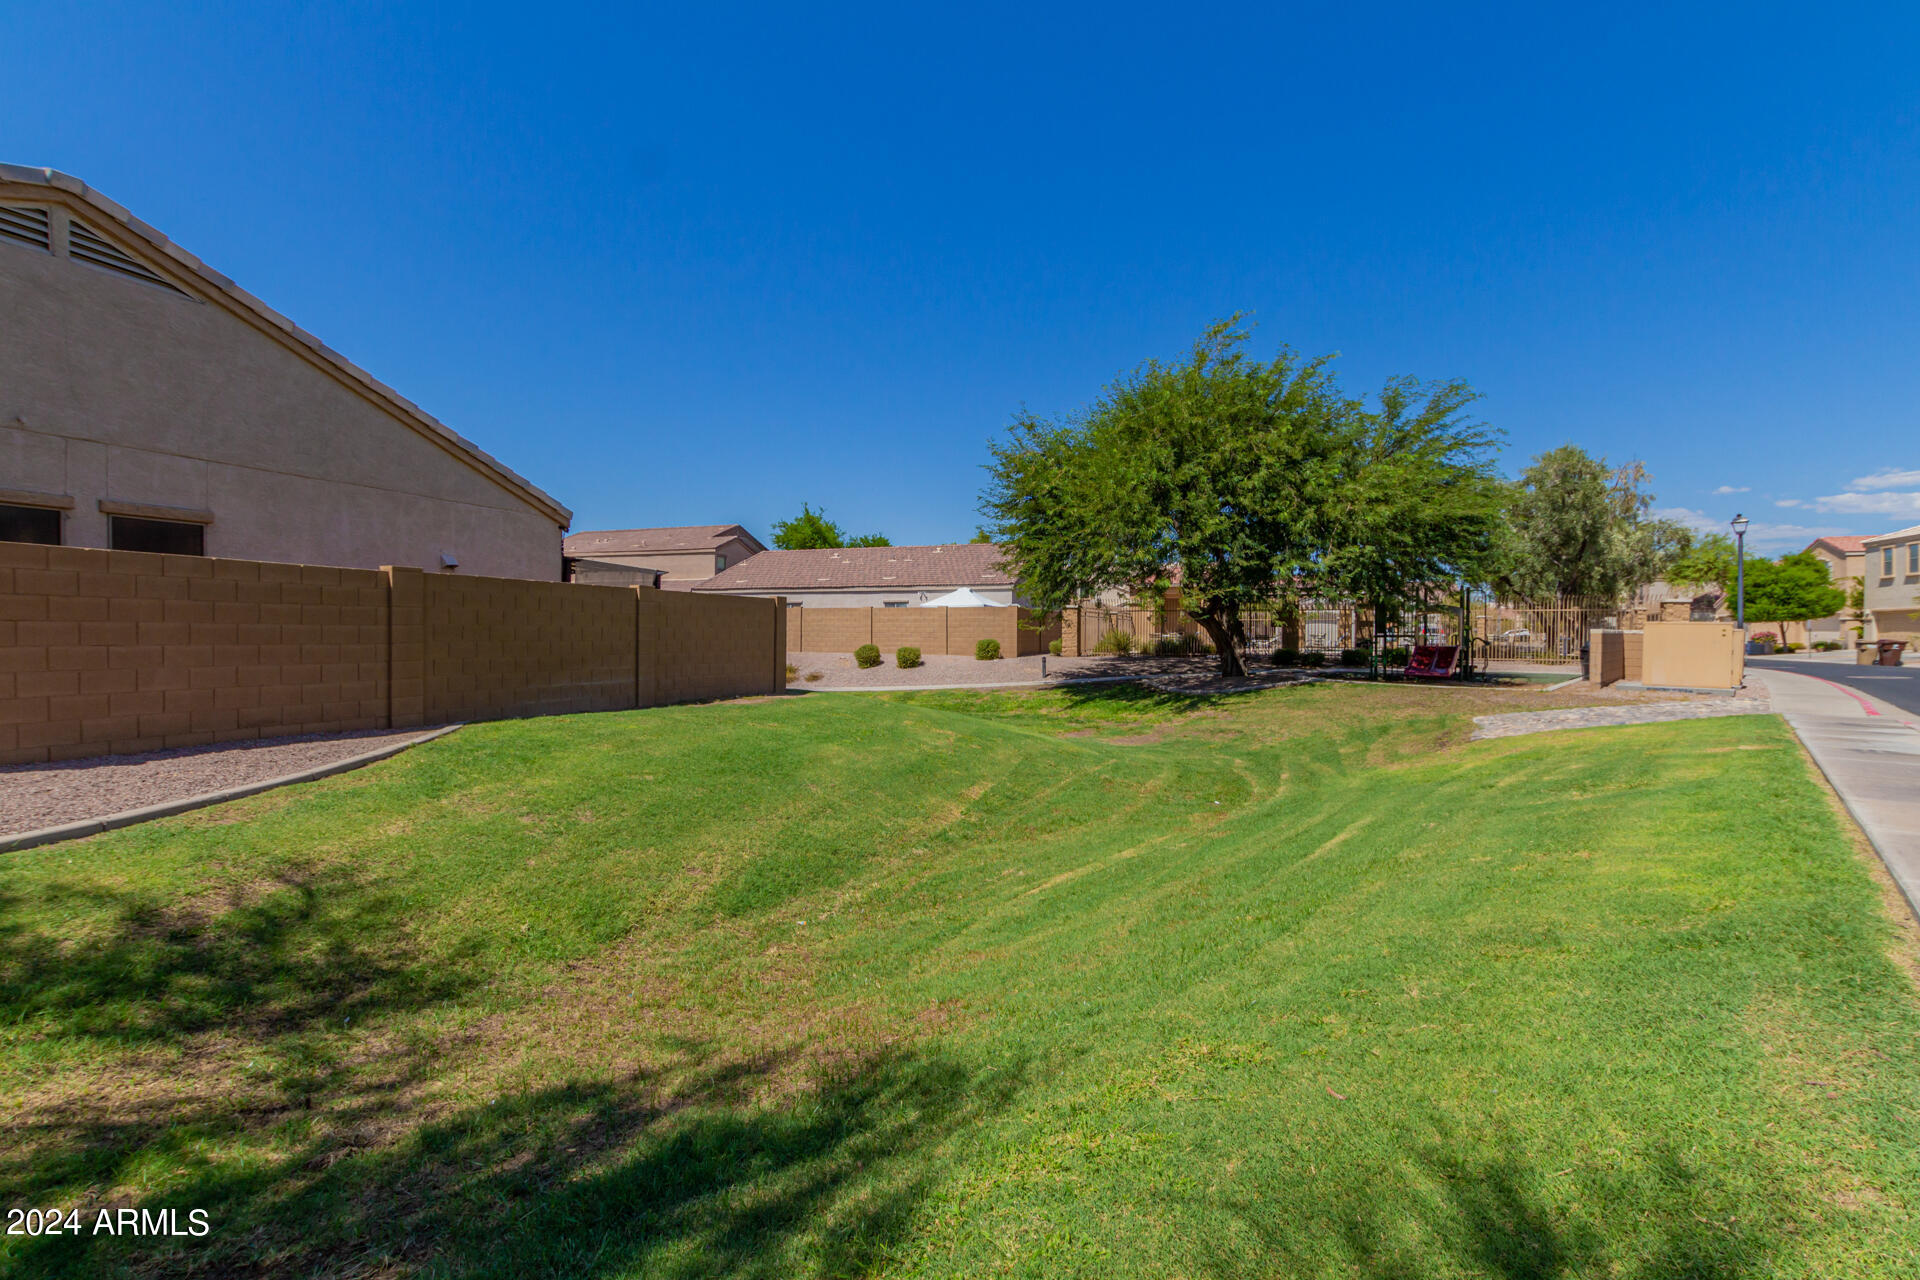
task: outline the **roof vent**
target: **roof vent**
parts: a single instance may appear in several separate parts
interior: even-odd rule
[[[123,252],[77,219],[69,219],[69,256],[82,262],[178,293],[178,288],[134,258]]]
[[[0,206],[0,238],[51,252],[48,209],[14,206]]]

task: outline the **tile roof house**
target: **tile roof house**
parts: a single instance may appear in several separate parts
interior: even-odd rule
[[[7,318],[0,350],[0,539],[350,567],[411,564],[431,571],[554,580],[561,571],[560,544],[572,514],[562,504],[82,181],[54,170],[0,164],[0,315]]]
[[[1871,622],[1867,639],[1903,639],[1912,644],[1920,642],[1920,525],[1863,538],[1862,574],[1865,587],[1865,607]]]
[[[909,606],[920,604],[964,586],[999,604],[1025,603],[1016,581],[999,567],[1002,550],[989,543],[765,551],[695,586],[696,591],[743,595],[781,595],[791,603],[824,607]]]
[[[767,550],[762,543],[739,524],[585,531],[569,535],[563,544],[571,581],[619,585],[656,579],[655,585],[668,590],[685,590]]]

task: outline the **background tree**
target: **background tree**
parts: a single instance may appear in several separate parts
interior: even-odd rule
[[[1472,395],[1454,383],[1428,389],[1411,382],[1390,383],[1378,414],[1340,392],[1327,370],[1329,356],[1305,361],[1286,349],[1264,364],[1243,355],[1247,337],[1235,318],[1212,325],[1181,364],[1148,363],[1111,385],[1086,412],[1060,421],[1017,419],[1008,442],[995,446],[983,508],[994,517],[1009,568],[1038,607],[1057,610],[1114,586],[1147,592],[1178,564],[1183,608],[1213,641],[1224,675],[1244,675],[1242,611],[1272,604],[1298,580],[1331,577],[1347,582],[1383,580],[1396,570],[1449,572],[1454,525],[1428,507],[1480,492],[1482,516],[1470,541],[1490,542],[1494,498],[1490,474],[1474,454],[1486,435],[1459,423],[1456,410]],[[1355,549],[1367,537],[1381,542],[1371,556]],[[1445,526],[1440,546],[1432,531]]]
[[[1712,586],[1728,592],[1736,574],[1736,549],[1733,539],[1726,534],[1711,533],[1694,536],[1690,546],[1669,564],[1665,575],[1672,583],[1698,588]]]
[[[1690,547],[1693,538],[1683,525],[1649,516],[1652,501],[1646,469],[1636,461],[1615,469],[1570,443],[1537,456],[1511,489],[1505,544],[1493,585],[1508,595],[1536,599],[1565,594],[1619,601],[1659,577]]]
[[[1848,592],[1831,581],[1826,563],[1810,551],[1781,556],[1778,560],[1747,559],[1745,573],[1745,616],[1751,622],[1801,622],[1837,615],[1848,605]]]
[[[969,541],[973,544],[987,544],[993,541],[992,535],[983,527],[976,527],[975,533]]]
[[[809,549],[892,545],[884,535],[870,534],[849,538],[841,527],[827,518],[824,511],[816,511],[804,502],[802,512],[789,520],[775,521],[772,526],[774,545],[781,549]]]
[[[1349,491],[1337,537],[1320,558],[1314,586],[1373,605],[1376,634],[1401,617],[1416,597],[1432,602],[1454,595],[1455,583],[1485,581],[1498,557],[1505,487],[1493,473],[1490,452],[1498,437],[1480,423],[1465,418],[1464,409],[1479,397],[1463,381],[1425,383],[1404,377],[1390,381],[1379,396],[1379,410],[1364,414],[1348,465]]]

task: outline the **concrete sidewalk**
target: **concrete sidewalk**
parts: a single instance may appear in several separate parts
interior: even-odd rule
[[[1787,720],[1880,854],[1915,915],[1920,920],[1920,719],[1876,698],[1830,683],[1813,674],[1767,669],[1762,676],[1770,691],[1773,708]]]

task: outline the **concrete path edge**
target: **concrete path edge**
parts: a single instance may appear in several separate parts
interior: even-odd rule
[[[0,854],[89,836],[230,801],[286,786],[315,780],[358,769],[454,731],[464,725],[452,723],[403,742],[390,744],[336,761],[270,779],[90,819],[43,828],[0,839]]]

